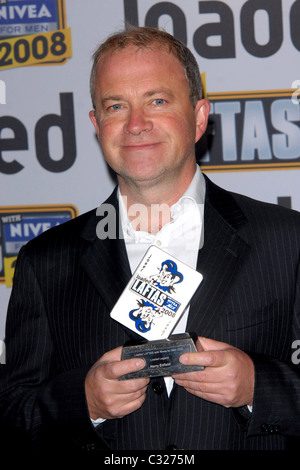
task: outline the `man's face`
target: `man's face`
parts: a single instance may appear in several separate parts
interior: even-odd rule
[[[209,106],[206,100],[200,100],[194,109],[189,98],[190,91],[183,67],[178,60],[163,48],[147,49],[140,49],[130,46],[120,51],[105,55],[98,65],[96,83],[96,103],[97,119],[92,111],[90,116],[95,128],[106,160],[118,175],[120,184],[132,182],[139,184],[151,184],[163,178],[172,178],[185,173],[189,178],[189,173],[193,174],[195,170],[194,144],[205,131]]]
[[[167,269],[163,269],[160,273],[160,284],[163,285],[171,286],[172,284],[172,275],[170,271],[167,271]]]
[[[140,317],[142,320],[151,319],[151,318],[153,315],[153,309],[150,307],[142,307],[140,310]]]

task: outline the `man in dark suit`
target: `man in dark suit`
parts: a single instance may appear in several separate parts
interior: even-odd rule
[[[19,254],[7,319],[7,362],[0,379],[0,407],[3,426],[33,448],[112,449],[170,449],[286,449],[288,436],[300,436],[300,370],[292,360],[294,341],[300,338],[300,291],[299,287],[300,217],[298,213],[225,191],[208,180],[196,165],[194,146],[206,130],[210,104],[203,98],[199,71],[195,60],[187,48],[168,34],[145,28],[135,28],[110,37],[95,53],[91,81],[91,91],[94,109],[90,114],[106,160],[118,176],[118,186],[103,206],[41,235],[26,245]],[[121,360],[122,345],[137,335],[110,318],[110,313],[147,248],[153,244],[158,245],[202,273],[203,280],[176,331],[195,331],[199,337],[196,352],[183,355],[180,362],[205,366],[204,370],[178,374],[168,378],[142,378],[120,381],[119,376],[145,367],[142,359]],[[153,207],[161,208],[160,217],[154,216]],[[113,218],[107,216],[112,209]]]

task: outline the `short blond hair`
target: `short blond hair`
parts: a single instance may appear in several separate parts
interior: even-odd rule
[[[97,67],[102,57],[108,53],[113,53],[130,46],[134,46],[138,48],[166,47],[169,53],[175,56],[183,66],[186,75],[190,90],[190,99],[194,107],[199,99],[203,99],[203,90],[199,68],[196,60],[194,56],[187,46],[170,34],[164,31],[155,28],[127,26],[126,29],[111,35],[102,43],[98,46],[93,55],[93,64],[90,77],[90,92],[93,106],[96,110],[95,95],[95,87]]]

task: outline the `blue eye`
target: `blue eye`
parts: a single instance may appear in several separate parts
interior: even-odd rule
[[[154,100],[153,103],[157,105],[161,105],[165,103],[165,100],[160,98],[158,98]]]
[[[122,107],[120,104],[115,104],[111,106],[108,108],[114,111],[120,110]]]

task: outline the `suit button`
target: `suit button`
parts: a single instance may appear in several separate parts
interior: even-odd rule
[[[266,434],[269,433],[269,425],[267,424],[262,424],[261,427],[261,431]]]
[[[82,449],[89,452],[92,451],[96,450],[96,448],[97,448],[95,444],[91,442],[92,443],[87,443],[83,445],[82,444]]]
[[[152,388],[155,394],[156,393],[158,395],[162,394],[164,390],[164,388],[162,384],[158,382],[153,382],[152,384]]]
[[[281,428],[277,425],[271,425],[270,428],[270,433],[279,433],[280,429]]]
[[[280,427],[278,425],[264,424],[261,427],[261,431],[266,434],[273,434],[279,433],[280,429]]]

